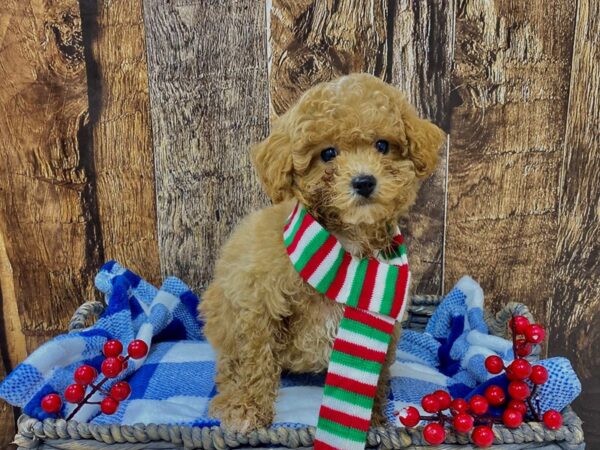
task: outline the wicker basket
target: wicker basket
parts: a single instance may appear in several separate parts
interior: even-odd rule
[[[19,449],[58,449],[81,450],[96,449],[117,450],[166,449],[218,449],[278,446],[292,448],[311,448],[315,431],[314,427],[295,429],[289,428],[261,429],[245,435],[226,432],[218,427],[191,427],[148,424],[140,424],[132,426],[99,425],[52,419],[47,419],[42,422],[22,414],[18,421],[18,432],[15,441]],[[497,450],[536,449],[585,449],[581,419],[568,407],[563,413],[565,422],[559,430],[553,431],[536,422],[525,423],[516,429],[508,429],[502,426],[494,426],[495,442],[493,448]],[[422,436],[422,428],[407,429],[391,427],[372,428],[368,435],[368,448],[393,449],[416,449],[443,450],[473,448],[467,435],[449,432],[444,445],[435,447],[427,446]],[[405,328],[420,330],[424,327],[441,299],[434,296],[417,296],[412,299],[408,320],[403,324]],[[510,303],[496,315],[485,317],[493,335],[505,336],[507,329],[507,321],[514,313],[532,317],[525,305]],[[97,302],[90,302],[82,305],[75,313],[70,324],[70,331],[82,329],[104,311],[104,304]],[[539,345],[532,354],[531,359],[537,359],[540,351]]]

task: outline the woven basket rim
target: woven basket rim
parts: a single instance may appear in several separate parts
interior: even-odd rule
[[[14,442],[22,448],[35,448],[46,440],[67,439],[75,440],[86,439],[99,441],[108,445],[124,443],[147,443],[153,441],[161,441],[178,445],[182,445],[186,448],[223,449],[242,446],[275,445],[291,448],[312,445],[316,427],[275,427],[259,429],[246,434],[228,432],[218,426],[207,427],[154,424],[118,425],[103,425],[53,419],[38,420],[22,414],[17,421],[18,431]],[[509,429],[500,425],[494,425],[495,444],[541,442],[562,442],[565,448],[578,448],[584,441],[581,420],[569,405],[563,412],[564,422],[562,428],[552,431],[537,422],[528,422],[515,429]],[[409,428],[390,426],[369,429],[367,445],[400,450],[415,445],[428,446],[421,435],[423,427]],[[505,337],[507,331],[507,321],[514,315],[524,315],[533,320],[530,310],[523,304],[510,302],[494,315],[486,314],[486,320],[492,334]],[[97,318],[104,311],[106,304],[96,301],[83,303],[76,311],[69,324],[69,332],[81,330],[89,320]],[[408,314],[429,317],[441,300],[441,295],[413,295]],[[469,436],[448,430],[446,444],[472,444]],[[537,359],[540,349],[538,345],[532,359]]]

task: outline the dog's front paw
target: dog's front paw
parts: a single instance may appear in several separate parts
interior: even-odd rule
[[[387,416],[378,408],[377,408],[373,411],[371,419],[371,427],[384,427],[389,424],[387,423],[389,422]]]
[[[222,427],[229,431],[244,433],[261,428],[270,426],[273,420],[274,414],[272,406],[255,404],[254,402],[240,402],[240,398],[235,398],[222,394],[218,394],[211,402],[209,409],[209,413],[211,417],[218,418],[221,422]]]

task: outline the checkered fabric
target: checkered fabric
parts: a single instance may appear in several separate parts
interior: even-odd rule
[[[24,407],[26,413],[39,419],[49,417],[39,407],[40,399],[49,392],[60,392],[71,382],[74,369],[84,363],[100,367],[102,346],[109,338],[117,338],[126,343],[137,337],[151,342],[151,351],[146,359],[130,367],[125,375],[132,387],[131,398],[122,402],[115,415],[101,415],[95,405],[82,409],[76,420],[105,424],[116,423],[130,425],[142,423],[212,426],[220,423],[207,415],[208,403],[216,391],[213,379],[215,374],[214,353],[203,337],[195,313],[198,300],[181,281],[169,277],[159,290],[114,262],[105,265],[96,278],[96,286],[107,295],[108,308],[94,326],[83,331],[57,337],[35,351],[0,384],[0,397],[16,406]],[[483,296],[478,284],[465,277],[445,298],[431,319],[424,333],[405,330],[399,343],[397,361],[391,368],[391,390],[387,410],[389,418],[394,421],[393,411],[409,404],[417,406],[422,396],[437,389],[446,389],[453,395],[472,395],[489,383],[502,383],[502,376],[491,379],[483,375],[483,357],[495,353],[508,360],[512,359],[507,341],[489,336],[483,320]],[[282,379],[276,405],[275,426],[299,427],[316,426],[323,394],[324,374],[286,375]],[[563,358],[553,358],[541,362],[549,371],[549,380],[541,392],[542,409],[562,409],[579,394],[581,386],[568,361]],[[70,411],[68,407],[61,412],[62,417]]]

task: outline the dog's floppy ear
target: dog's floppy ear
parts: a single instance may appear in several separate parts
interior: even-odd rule
[[[291,142],[288,133],[281,127],[275,125],[270,135],[252,149],[251,157],[265,191],[275,204],[292,197],[292,176],[293,170],[292,161]]]
[[[432,174],[435,169],[437,163],[439,150],[445,138],[445,133],[435,125],[429,121],[418,117],[415,112],[409,111],[404,118],[405,130],[409,148],[409,156],[414,164],[416,173],[418,177],[426,177]]]

